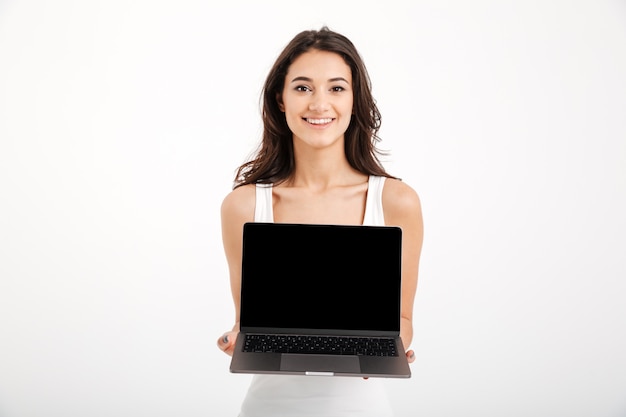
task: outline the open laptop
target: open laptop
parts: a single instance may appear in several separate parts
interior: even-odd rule
[[[230,367],[232,373],[241,373],[409,378],[411,374],[400,335],[401,259],[401,229],[397,227],[270,223],[251,222],[244,225],[241,288],[240,329]]]

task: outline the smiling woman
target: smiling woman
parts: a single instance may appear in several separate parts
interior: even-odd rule
[[[416,192],[409,186],[387,173],[379,161],[375,144],[380,123],[380,115],[373,99],[366,69],[352,42],[337,33],[323,27],[321,31],[302,31],[287,46],[270,71],[263,92],[263,113],[264,131],[261,146],[256,156],[238,169],[233,190],[223,200],[221,213],[223,242],[229,268],[236,322],[232,330],[219,337],[218,347],[232,356],[239,329],[243,224],[249,222],[264,222],[399,226],[402,230],[402,273],[400,335],[405,348],[410,345],[412,337],[412,318],[423,232],[420,201]],[[301,416],[393,416],[384,381],[379,378],[332,378],[317,376],[255,375],[241,408],[241,417],[276,415]],[[321,242],[319,252],[304,255],[315,261],[330,249]],[[266,262],[284,262],[289,260],[285,253],[275,253]],[[413,350],[405,352],[410,363],[414,360]]]

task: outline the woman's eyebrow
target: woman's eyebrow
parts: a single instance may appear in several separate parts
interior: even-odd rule
[[[294,78],[291,82],[303,81],[308,82],[312,82],[312,79],[307,77],[301,76]]]

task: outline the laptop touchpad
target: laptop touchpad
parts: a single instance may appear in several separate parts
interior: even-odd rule
[[[328,372],[351,373],[356,373],[360,372],[360,362],[357,356],[316,355],[288,354],[282,354],[280,369],[283,371],[299,371]]]

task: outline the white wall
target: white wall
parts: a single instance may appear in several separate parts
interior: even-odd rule
[[[368,65],[383,118],[382,147],[392,152],[385,165],[415,188],[422,198],[426,232],[415,315],[413,379],[389,382],[399,416],[616,417],[626,414],[626,282],[626,3],[617,0],[571,1],[362,1],[278,2],[134,1],[0,0],[0,415],[4,417],[196,416],[235,415],[249,378],[228,373],[229,359],[215,348],[215,339],[232,324],[233,315],[219,229],[219,204],[231,187],[232,173],[254,147],[260,132],[258,98],[265,75],[279,51],[297,32],[326,24],[352,38]]]

